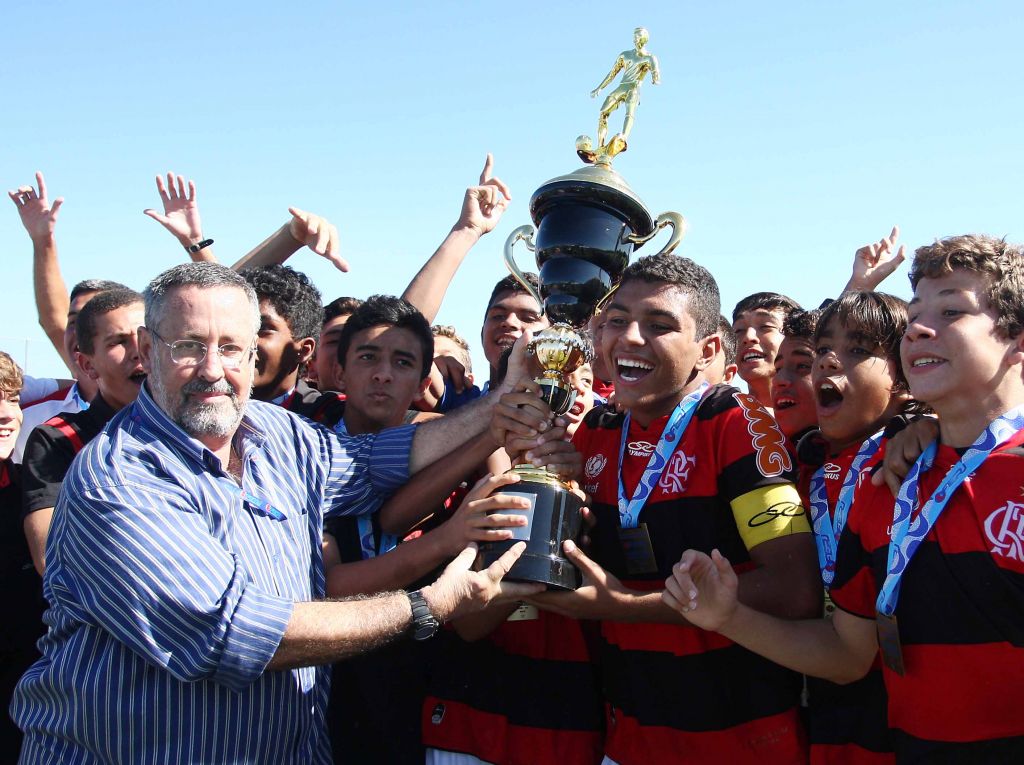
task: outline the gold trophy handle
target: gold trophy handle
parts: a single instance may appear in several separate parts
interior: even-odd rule
[[[645,236],[631,235],[626,238],[638,247],[640,247],[654,237],[664,226],[672,226],[672,234],[669,241],[657,254],[671,254],[679,244],[685,233],[686,225],[685,219],[681,214],[674,212],[664,212],[657,217],[654,228],[651,233]]]
[[[523,286],[526,291],[536,299],[539,305],[544,305],[541,297],[535,288],[528,281],[515,262],[513,255],[514,245],[520,240],[524,241],[528,249],[533,252],[535,248],[533,237],[536,231],[533,225],[527,224],[519,227],[512,231],[506,241],[504,249],[504,261],[508,269],[516,280]]]

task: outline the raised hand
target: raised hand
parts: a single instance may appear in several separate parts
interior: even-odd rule
[[[38,171],[35,175],[38,191],[30,185],[20,187],[16,190],[8,192],[9,196],[16,206],[22,222],[33,242],[44,240],[53,236],[59,210],[65,200],[61,197],[56,199],[51,205],[48,199],[43,173]]]
[[[480,237],[494,229],[511,199],[509,188],[498,178],[492,177],[493,167],[493,156],[488,152],[483,170],[480,176],[479,185],[466,189],[460,216],[455,228],[463,228],[475,231]]]
[[[845,291],[873,291],[886,278],[894,272],[905,259],[905,245],[900,245],[899,250],[894,249],[900,232],[898,226],[894,226],[889,236],[881,239],[877,242],[863,246],[856,251],[850,279]]]
[[[662,593],[662,600],[666,605],[684,615],[691,624],[708,630],[717,631],[731,618],[737,607],[737,597],[738,579],[730,563],[716,548],[710,556],[692,549],[686,551],[679,562],[673,566],[673,574],[666,579],[666,588]]]
[[[288,225],[290,234],[294,239],[329,261],[339,270],[346,273],[349,269],[349,265],[340,255],[340,240],[337,228],[326,219],[319,216],[294,207],[289,207],[288,211],[293,216]]]
[[[204,240],[197,200],[196,184],[190,179],[186,180],[183,176],[168,172],[166,178],[166,183],[161,175],[156,175],[156,183],[163,207],[163,215],[151,208],[144,209],[143,213],[161,224],[186,248]]]

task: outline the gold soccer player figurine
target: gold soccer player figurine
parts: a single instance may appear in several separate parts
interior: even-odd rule
[[[652,84],[658,85],[660,81],[660,72],[657,58],[648,52],[645,46],[650,37],[645,28],[639,27],[634,30],[634,49],[622,52],[601,84],[590,93],[592,98],[608,85],[621,70],[623,74],[618,86],[607,95],[600,111],[598,125],[598,146],[596,151],[589,136],[581,135],[577,140],[577,153],[587,163],[609,165],[613,157],[627,148],[627,138],[632,128],[641,85],[647,74],[651,73]],[[606,143],[609,116],[623,104],[627,105],[622,132],[615,135]]]

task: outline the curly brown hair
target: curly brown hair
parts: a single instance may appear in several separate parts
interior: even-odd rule
[[[997,315],[996,325],[999,332],[1007,337],[1016,337],[1024,328],[1024,251],[1020,246],[992,236],[975,234],[949,237],[916,249],[910,273],[910,282],[915,289],[922,278],[941,278],[957,269],[978,273],[988,278],[989,285],[985,297]]]

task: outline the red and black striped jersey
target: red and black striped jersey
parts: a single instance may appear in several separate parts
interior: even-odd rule
[[[41,509],[55,507],[60,488],[74,458],[85,445],[100,433],[116,412],[98,393],[87,409],[75,413],[64,412],[56,415],[34,429],[27,441],[22,462],[22,517]]]
[[[584,484],[598,522],[591,532],[593,558],[633,590],[659,590],[684,551],[690,548],[708,552],[717,547],[741,571],[751,567],[749,549],[778,536],[809,533],[808,521],[792,483],[793,463],[776,423],[752,397],[720,384],[706,393],[637,520],[649,531],[657,571],[643,576],[629,575],[618,537],[617,489],[623,417],[607,408],[592,411],[573,439],[584,459]],[[602,621],[600,661],[607,712],[606,755],[621,765],[716,762],[769,764],[807,762],[807,751],[798,711],[801,677],[740,647],[720,635],[681,625]],[[645,429],[633,422],[628,433],[621,472],[625,491],[631,497],[667,421],[663,417]]]
[[[889,721],[896,732],[897,761],[1016,762],[1024,761],[1024,719],[1019,710],[1020,687],[1024,687],[1024,470],[1024,433],[1019,434],[997,450],[960,486],[910,562],[902,578],[896,613],[905,669],[904,676],[882,669],[889,697]],[[861,618],[874,619],[878,592],[885,578],[894,502],[890,489],[863,481],[857,491],[851,515],[839,545],[837,572],[831,595],[837,606]],[[954,449],[940,446],[933,467],[921,477],[919,495],[922,505],[960,456]]]
[[[808,732],[811,765],[889,765],[895,761],[891,734],[887,718],[887,699],[880,661],[877,657],[871,669],[864,678],[850,684],[840,685],[818,678],[808,677]],[[822,467],[829,514],[833,516],[843,482],[859,448],[858,443],[835,455],[829,456],[821,466],[800,464],[801,479],[798,483],[806,506],[810,500],[806,493],[810,477]],[[869,480],[872,466],[877,463],[877,455],[865,464],[857,481]]]
[[[425,747],[468,754],[484,761],[506,765],[597,765],[603,759],[604,719],[596,672],[586,630],[595,626],[525,606],[486,637],[476,642],[466,642],[446,629],[433,640],[429,692],[423,707],[422,731]]]

